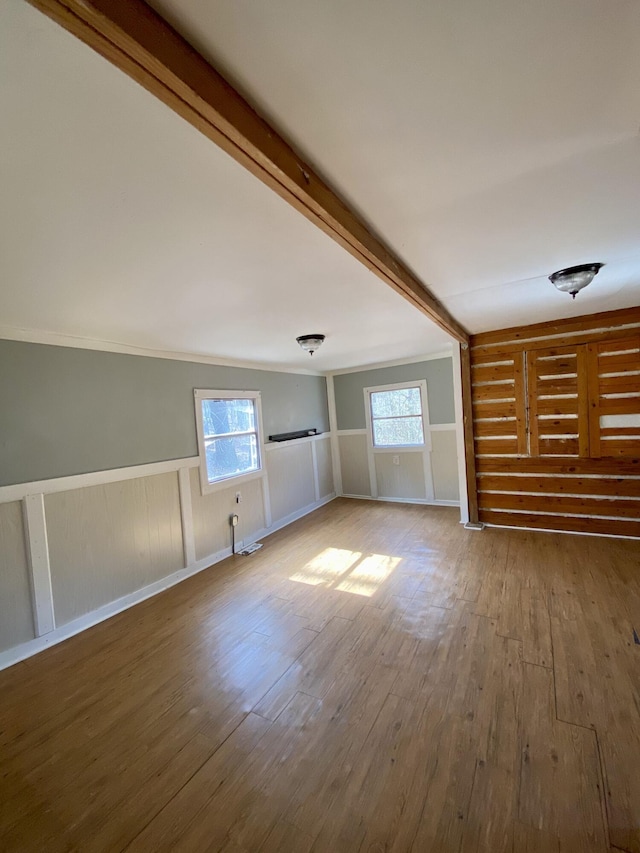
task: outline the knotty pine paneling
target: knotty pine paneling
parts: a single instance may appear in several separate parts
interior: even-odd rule
[[[515,526],[640,536],[640,308],[478,335],[471,338],[472,396],[480,521]]]
[[[628,338],[588,345],[588,355],[592,372],[591,385],[593,399],[590,403],[590,451],[592,456],[640,456],[640,334]]]

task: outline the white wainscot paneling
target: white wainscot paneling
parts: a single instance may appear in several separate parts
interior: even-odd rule
[[[314,470],[311,442],[304,442],[270,449],[266,454],[272,518],[274,524],[308,506],[315,502]]]
[[[319,499],[325,498],[334,493],[333,464],[330,436],[315,442],[317,462],[318,482]]]
[[[344,495],[371,496],[371,489],[369,471],[367,433],[363,430],[361,433],[343,434],[339,435],[340,462],[342,475],[342,487]]]
[[[0,670],[71,636],[217,563],[231,552],[230,515],[238,513],[237,544],[247,544],[282,527],[335,497],[331,436],[265,447],[265,475],[202,496],[196,457],[9,487],[0,491]],[[33,610],[39,596],[51,613],[51,627],[37,636]],[[37,568],[43,576],[39,591],[31,582]],[[29,554],[35,548],[38,565],[30,565]]]
[[[450,430],[432,431],[431,436],[432,441],[431,464],[433,474],[435,498],[441,501],[459,501],[459,478],[457,448],[457,436],[455,428]]]
[[[421,450],[417,452],[401,451],[399,449],[397,453],[388,452],[380,453],[374,453],[374,460],[378,495],[380,498],[413,499],[426,500],[426,490],[424,470],[424,454]]]
[[[46,495],[45,502],[54,607],[57,625],[63,625],[87,613],[160,580],[183,567],[183,546],[177,472],[169,473]]]
[[[232,514],[239,515],[239,523],[236,529],[236,544],[253,541],[256,534],[264,529],[265,525],[262,479],[257,478],[236,484],[231,483],[228,488],[202,495],[198,469],[190,469],[192,515],[196,556],[198,560],[214,555],[231,547],[231,532],[229,520]],[[236,495],[239,491],[242,501],[236,504]]]
[[[35,638],[30,587],[28,563],[25,545],[25,536],[21,503],[17,501],[0,505],[0,651]]]

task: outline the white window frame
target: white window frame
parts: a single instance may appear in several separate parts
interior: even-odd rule
[[[399,450],[420,450],[425,448],[429,442],[428,430],[429,426],[426,386],[426,380],[416,380],[410,382],[368,387],[364,388],[366,417],[369,442],[375,452],[395,452]],[[407,389],[417,387],[420,393],[423,437],[423,443],[419,444],[376,445],[373,432],[373,417],[371,409],[371,394],[376,393]]]
[[[263,428],[261,402],[261,395],[259,391],[251,390],[222,390],[194,389],[194,396],[196,421],[201,491],[203,495],[256,479],[265,477]],[[242,400],[251,399],[254,403],[256,414],[256,426],[259,468],[254,471],[232,475],[209,482],[207,469],[202,410],[202,400],[216,400],[227,399]]]
[[[392,454],[396,455],[408,452],[422,453],[422,457],[425,485],[425,499],[429,502],[434,501],[434,488],[430,457],[432,448],[431,432],[426,379],[367,387],[363,388],[367,431],[367,446],[371,496],[378,498],[377,478],[375,462],[375,454]],[[424,443],[420,444],[376,446],[374,442],[371,408],[371,393],[398,390],[417,387],[420,391]]]

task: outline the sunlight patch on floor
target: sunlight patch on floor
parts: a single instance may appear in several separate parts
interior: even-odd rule
[[[321,585],[348,593],[371,597],[396,568],[402,558],[378,554],[366,554],[343,549],[327,548],[288,579],[293,581],[315,586]]]

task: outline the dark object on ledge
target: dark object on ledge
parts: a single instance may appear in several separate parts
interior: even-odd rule
[[[311,436],[319,434],[316,428],[308,429],[279,434],[269,435],[269,441],[274,442],[279,442]]]

